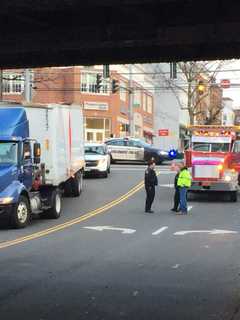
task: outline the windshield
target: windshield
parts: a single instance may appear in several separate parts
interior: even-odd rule
[[[105,150],[103,146],[85,146],[85,154],[92,154],[103,155],[105,154]]]
[[[194,142],[193,145],[193,149],[194,151],[211,152],[227,152],[229,151],[230,145],[229,143],[202,143]]]
[[[17,143],[15,142],[6,142],[0,141],[0,164],[17,164]]]

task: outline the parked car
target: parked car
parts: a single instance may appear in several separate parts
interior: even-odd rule
[[[139,139],[129,138],[113,138],[104,142],[108,147],[111,157],[111,162],[120,161],[129,161],[142,162],[146,162],[151,159],[155,160],[157,164],[161,164],[164,161],[169,159],[168,152],[163,150],[158,149],[149,144],[144,142]]]
[[[92,143],[89,143],[85,144],[85,159],[86,165],[85,170],[85,174],[89,173],[94,174],[102,175],[103,177],[107,178],[109,173],[110,173],[110,155],[105,144]]]

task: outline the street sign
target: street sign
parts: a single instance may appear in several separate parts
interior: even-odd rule
[[[158,131],[158,135],[161,136],[168,136],[169,134],[169,130],[167,129],[159,129]]]
[[[222,89],[223,88],[225,89],[230,88],[231,83],[229,79],[222,79],[220,83]]]

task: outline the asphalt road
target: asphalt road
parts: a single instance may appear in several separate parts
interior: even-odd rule
[[[189,203],[191,215],[185,216],[176,216],[170,212],[173,191],[172,184],[174,176],[166,165],[161,168],[154,206],[155,214],[144,213],[145,192],[140,187],[133,189],[143,178],[144,166],[115,165],[108,179],[86,179],[84,192],[79,199],[64,198],[64,208],[62,217],[58,221],[35,219],[29,227],[23,230],[13,230],[3,227],[0,231],[0,259],[1,263],[0,284],[0,319],[48,320],[57,319],[109,320],[126,319],[130,320],[161,319],[165,320],[172,319],[190,320],[199,319],[221,319],[234,320],[239,319],[240,297],[240,214],[239,203],[229,203],[218,196],[206,197],[197,197]]]

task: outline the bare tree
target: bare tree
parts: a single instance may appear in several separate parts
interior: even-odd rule
[[[162,85],[161,89],[171,90],[175,96],[182,111],[183,109],[188,111],[190,124],[193,124],[197,116],[206,113],[206,120],[209,124],[215,121],[222,109],[222,104],[212,110],[212,106],[209,104],[207,110],[202,108],[201,105],[210,95],[212,86],[215,85],[216,77],[218,73],[226,63],[225,61],[201,62],[190,61],[190,62],[177,62],[177,68],[179,75],[178,79],[171,79],[169,76],[169,72],[163,72],[160,64],[156,65],[155,72],[156,73],[155,78],[158,78]],[[199,95],[198,88],[199,80],[203,82],[205,88],[203,93]]]

